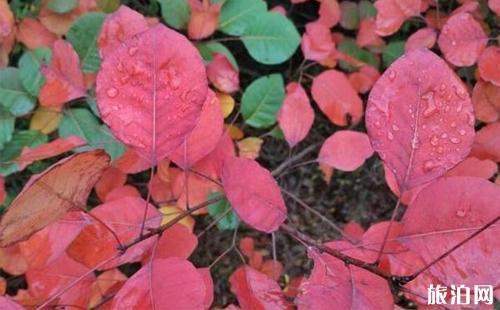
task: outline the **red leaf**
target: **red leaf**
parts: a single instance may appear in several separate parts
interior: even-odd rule
[[[484,50],[479,58],[478,66],[481,78],[499,87],[500,87],[500,47],[496,46],[490,46]]]
[[[133,36],[148,29],[149,28],[146,20],[143,15],[131,9],[126,6],[122,5],[117,11],[107,16],[102,26],[98,41],[101,58],[105,58],[114,53],[116,49],[120,47],[124,42]]]
[[[0,296],[0,308],[6,310],[24,310],[25,308],[13,301],[9,298],[4,296]]]
[[[152,262],[145,265],[127,281],[113,299],[112,309],[205,309],[205,299],[207,292],[205,281],[202,275],[189,261],[174,257],[165,259],[154,259]]]
[[[231,205],[242,220],[254,228],[261,231],[269,233],[277,230],[281,224],[285,221],[287,212],[285,204],[278,185],[269,171],[260,166],[256,161],[243,158],[232,157],[225,160],[222,175],[222,179],[226,195]]]
[[[428,50],[414,50],[406,54],[394,62],[376,83],[369,96],[366,114],[366,126],[374,149],[396,176],[400,188],[402,192],[435,179],[457,164],[468,155],[474,136],[474,119],[471,102],[464,84],[443,60]]]
[[[376,22],[374,18],[366,18],[361,20],[358,32],[356,36],[356,42],[359,47],[382,47],[386,44],[381,37],[377,34],[376,29]]]
[[[186,178],[186,172],[181,172],[176,178],[173,185],[173,189],[174,197],[178,198],[177,201],[177,206],[181,209],[185,210],[189,207],[195,206],[206,201],[208,196],[212,192],[217,192],[221,191],[221,187],[212,181],[193,173],[188,173]],[[206,207],[196,212],[198,214],[206,213]],[[187,189],[185,185],[186,179],[188,184]]]
[[[120,199],[124,197],[136,197],[140,199],[141,195],[138,190],[134,187],[130,185],[123,185],[125,186],[118,187],[114,189],[106,195],[106,200],[103,202],[109,202],[111,201]]]
[[[79,58],[70,43],[63,40],[57,40],[52,47],[52,56],[50,64],[41,66],[41,71],[44,76],[46,81],[40,90],[39,98],[41,106],[50,107],[55,107],[60,108],[64,103],[77,98],[86,96],[85,87],[83,76],[80,67]]]
[[[214,296],[214,285],[212,277],[210,273],[210,269],[208,268],[197,268],[198,272],[200,273],[203,278],[205,284],[206,290],[205,298],[204,303],[205,309],[209,309],[213,302]]]
[[[323,113],[330,119],[330,121],[339,126],[344,126],[348,125],[347,116],[350,115],[353,124],[358,123],[363,113],[363,105],[361,99],[351,85],[346,77],[344,73],[334,70],[327,70],[314,78],[311,91],[314,99]]]
[[[132,174],[142,172],[150,168],[149,159],[141,158],[134,149],[128,148],[126,152],[118,159],[114,162],[114,166],[115,166],[123,172],[128,174]]]
[[[235,294],[242,309],[288,309],[288,304],[278,284],[273,280],[264,274],[248,266],[241,266],[233,273],[229,279],[231,286],[231,291]]]
[[[185,226],[181,224],[175,224],[164,232],[160,237],[156,246],[155,253],[155,258],[162,258],[177,257],[187,259],[194,251],[198,244],[198,240],[196,236]]]
[[[401,26],[405,20],[409,17],[400,7],[398,2],[403,2],[405,1],[393,0],[377,0],[374,4],[377,10],[376,23],[376,33],[382,36],[388,36],[398,31]]]
[[[380,77],[380,73],[373,67],[369,65],[366,65],[360,68],[359,72],[355,72],[349,75],[348,79],[353,88],[359,93],[363,94],[369,91],[378,79]]]
[[[120,170],[114,167],[109,167],[111,168],[106,169],[99,180],[95,186],[95,190],[97,195],[102,202],[106,201],[106,196],[114,189],[120,187],[124,185],[126,181],[127,175]]]
[[[147,205],[143,199],[134,197],[124,197],[124,198],[107,202],[98,206],[90,211],[94,218],[98,218],[100,222],[96,221],[90,225],[86,226],[72,242],[67,249],[67,253],[75,260],[89,267],[93,267],[117,254],[117,240],[109,230],[101,222],[104,222],[107,226],[113,230],[123,244],[130,242],[139,236],[144,214],[144,210],[147,206],[147,213],[145,229],[155,228],[159,226],[161,219],[161,215],[157,209],[150,205]],[[140,261],[156,240],[148,239],[131,247],[121,256],[100,267],[99,270],[113,268],[125,263]]]
[[[459,66],[470,66],[475,64],[479,56],[485,48],[488,40],[487,36],[479,23],[468,13],[461,13],[451,16],[443,27],[438,39],[438,44],[444,55],[445,59],[454,65]]]
[[[429,28],[424,28],[420,29],[408,37],[408,38],[405,44],[405,51],[408,52],[412,50],[424,48],[431,49],[435,45],[437,37],[436,31],[432,28],[428,27]]]
[[[215,3],[211,4],[209,0],[188,0],[191,8],[191,15],[190,20],[188,24],[188,34],[189,38],[196,40],[206,38],[213,34],[216,29],[218,25],[218,20],[219,14],[223,3]]]
[[[340,20],[341,11],[337,0],[319,0],[320,6],[318,14],[319,14],[318,22],[324,24],[325,26],[330,28],[336,25]]]
[[[363,269],[348,265],[334,257],[327,254],[320,254],[311,252],[314,262],[314,267],[312,272],[308,279],[304,280],[301,284],[299,294],[295,302],[298,306],[298,309],[331,309],[332,305],[332,301],[335,301],[335,307],[339,309],[394,309],[391,292],[387,283],[385,280]],[[329,243],[328,246],[335,247],[352,247],[352,245],[342,241]],[[356,254],[357,258],[362,258],[365,254],[360,250],[349,251],[349,255]]]
[[[498,201],[500,201],[500,190],[495,184],[479,178],[467,177],[447,177],[439,180],[422,190],[415,200],[411,203],[402,220],[402,231],[398,239],[408,248],[419,255],[425,263],[429,263],[479,229],[484,225],[498,216]],[[487,229],[429,268],[429,272],[447,286],[456,283],[460,283],[469,286],[479,283],[488,283],[496,287],[500,282],[500,275],[498,267],[498,257],[500,253],[500,227],[496,225]]]
[[[370,141],[367,135],[363,133],[347,130],[344,130],[336,132],[327,139],[322,146],[319,154],[318,161],[322,163],[343,171],[353,171],[362,166],[366,159],[367,159],[373,155],[373,150],[370,144]]]
[[[498,171],[498,167],[496,163],[492,161],[487,159],[483,160],[478,159],[474,157],[469,157],[447,172],[446,176],[466,176],[477,177],[485,179],[489,179],[493,177]]]
[[[500,0],[489,0],[488,3],[489,8],[498,16],[500,16]]]
[[[302,37],[301,44],[301,48],[305,59],[317,61],[322,61],[326,59],[330,54],[335,47],[330,30],[330,28],[322,23],[317,21],[306,24],[306,30]]]
[[[186,141],[174,150],[168,157],[180,167],[184,169],[188,169],[215,149],[223,131],[223,116],[219,101],[215,94],[209,89],[207,97],[202,109],[200,117],[193,131],[186,137]]]
[[[492,123],[480,129],[475,137],[474,142],[472,148],[471,155],[480,159],[490,159],[496,162],[500,162],[500,123]]]
[[[191,132],[196,124],[208,91],[205,69],[201,57],[193,45],[183,36],[161,24],[158,25],[127,40],[104,59],[97,77],[97,104],[103,119],[117,138],[134,149],[152,165],[163,159],[184,141],[185,137]],[[159,49],[163,53],[156,53]]]
[[[477,119],[484,122],[491,123],[496,122],[500,117],[500,87],[494,85],[490,83],[486,82],[482,80],[478,80],[474,87],[472,95],[472,102],[474,106],[474,112]]]
[[[232,93],[237,91],[240,89],[239,74],[238,70],[232,64],[227,58],[224,54],[219,53],[215,53],[212,60],[207,67],[207,74],[208,78],[213,85],[219,90],[225,93]]]
[[[16,34],[17,40],[23,44],[30,49],[33,49],[43,47],[51,47],[52,45],[58,38],[55,34],[51,33],[47,28],[36,19],[27,17],[22,20],[18,27],[18,30]]]
[[[66,138],[58,138],[48,143],[40,145],[34,148],[24,147],[20,156],[16,160],[20,170],[22,170],[33,162],[49,158],[59,155],[63,153],[68,152],[75,148],[86,144],[87,142],[79,136],[70,136]]]
[[[223,165],[225,159],[229,157],[234,157],[236,154],[234,143],[227,131],[225,131],[222,135],[217,144],[214,150],[203,159],[199,161],[196,165],[195,170],[199,172],[204,171],[208,175],[214,175],[220,177],[222,173]]]
[[[60,218],[68,211],[72,209],[85,208],[87,199],[90,192],[109,162],[109,157],[103,150],[98,150],[75,155],[62,160],[50,167],[40,174],[33,176],[10,206],[0,221],[0,246],[6,246],[27,238],[34,233]]]
[[[292,148],[306,137],[314,122],[314,111],[311,106],[307,93],[301,85],[295,82],[290,82],[286,88],[286,95],[283,103],[277,115],[278,124],[282,130],[286,140],[290,146]]]

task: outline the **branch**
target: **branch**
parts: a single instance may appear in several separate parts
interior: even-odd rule
[[[297,154],[280,164],[277,168],[272,171],[272,176],[276,177],[277,176],[283,172],[289,165],[298,160],[304,157],[316,149],[319,144],[320,143],[316,143],[309,146]]]

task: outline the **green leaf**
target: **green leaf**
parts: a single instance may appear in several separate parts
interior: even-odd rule
[[[227,0],[221,9],[219,20],[219,30],[226,34],[236,36],[243,35],[248,26],[255,22],[255,18],[256,16],[267,12],[267,3],[261,0]]]
[[[104,12],[107,13],[111,13],[115,11],[119,8],[120,4],[120,0],[96,0],[96,3],[99,8]]]
[[[86,73],[94,73],[98,71],[100,66],[100,57],[98,52],[97,43],[101,28],[106,15],[103,13],[92,12],[79,17],[72,25],[66,35],[67,40],[71,43],[73,47],[79,56],[82,70]]]
[[[77,6],[78,2],[78,0],[50,0],[47,5],[47,8],[51,11],[55,12],[56,13],[63,14],[68,12],[72,10]]]
[[[120,157],[125,151],[125,146],[116,140],[111,134],[108,128],[100,123],[96,117],[88,110],[84,108],[76,108],[65,110],[63,119],[61,121],[58,132],[60,137],[67,137],[72,135],[76,135],[81,137],[87,141],[88,145],[75,149],[76,152],[82,152],[95,149],[103,149],[114,159]]]
[[[190,18],[190,7],[187,0],[157,0],[161,5],[161,15],[162,17],[168,25],[176,29],[185,29]]]
[[[394,41],[389,43],[389,44],[385,46],[382,52],[382,58],[384,66],[387,67],[404,53],[405,42],[403,41]]]
[[[376,9],[370,1],[366,0],[361,0],[358,5],[359,9],[359,12],[361,19],[371,17],[375,17],[377,13]]]
[[[230,50],[222,44],[218,42],[212,41],[207,42],[201,42],[196,45],[203,59],[207,62],[211,62],[213,57],[215,53],[219,53],[224,54],[234,67],[238,69],[239,67],[236,60]]]
[[[5,144],[11,140],[12,139],[12,135],[14,131],[15,119],[12,115],[0,106],[0,151],[3,150]]]
[[[340,8],[342,13],[340,23],[343,28],[350,30],[354,30],[358,28],[360,20],[360,15],[357,3],[349,1],[344,1],[340,3]]]
[[[252,82],[246,89],[242,97],[241,104],[241,112],[246,123],[251,126],[257,128],[264,128],[272,126],[276,121],[276,114],[280,108],[283,102],[285,93],[283,77],[279,74],[273,74],[271,75],[262,77]]]
[[[6,144],[5,144],[4,148],[0,154],[0,175],[5,176],[9,175],[18,171],[18,165],[13,161],[21,154],[23,147],[29,147],[31,148],[47,142],[48,138],[46,135],[38,131],[30,130],[26,130],[24,131],[19,131],[15,133],[10,141]]]
[[[280,14],[270,12],[254,16],[254,22],[248,26],[241,38],[250,55],[257,61],[264,64],[278,64],[287,60],[293,55],[300,43],[300,36],[292,22],[287,18]]]
[[[18,64],[19,68],[19,79],[26,90],[33,96],[37,97],[39,93],[40,89],[45,82],[45,78],[42,74],[40,70],[41,65],[50,63],[51,55],[51,50],[48,48],[38,48],[31,50],[27,50],[21,57]]]
[[[210,216],[215,220],[220,218],[220,219],[217,223],[218,229],[222,231],[225,230],[232,230],[236,229],[239,223],[239,218],[231,208],[229,201],[224,198],[219,201],[208,206],[208,211]],[[211,193],[208,199],[216,198],[219,194],[215,193]],[[225,213],[227,214],[221,218],[220,217]]]
[[[360,48],[356,43],[354,39],[345,39],[338,45],[338,50],[344,53],[348,54],[353,57],[378,69],[379,63],[379,59],[372,53],[366,50]],[[351,72],[358,70],[351,65],[344,61],[340,61],[339,65],[342,69]]]
[[[0,104],[15,116],[21,116],[30,112],[35,107],[35,100],[23,87],[19,79],[19,70],[16,68],[9,67],[0,70]]]

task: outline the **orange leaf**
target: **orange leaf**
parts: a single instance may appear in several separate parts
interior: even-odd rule
[[[197,40],[202,39],[208,37],[213,34],[216,29],[218,25],[219,14],[223,3],[217,3],[211,4],[209,0],[188,0],[191,8],[191,16],[190,20],[188,24],[188,34],[189,38]]]
[[[17,40],[24,44],[27,48],[32,49],[42,47],[51,47],[54,42],[58,39],[57,35],[51,32],[41,23],[36,19],[27,17],[22,20],[18,27],[17,36]]]

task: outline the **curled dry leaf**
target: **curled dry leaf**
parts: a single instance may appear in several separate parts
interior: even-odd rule
[[[366,159],[372,156],[374,152],[370,144],[369,137],[364,133],[346,130],[336,132],[325,141],[321,148],[318,159],[319,162],[343,171],[353,171],[362,166]]]
[[[270,278],[266,275],[256,270],[249,266],[241,266],[233,273],[229,279],[231,286],[231,291],[235,294],[242,309],[288,309],[288,304],[278,283]]]
[[[207,95],[208,88],[204,66],[201,57],[195,48],[185,37],[161,24],[135,36],[124,42],[103,60],[97,79],[97,104],[103,120],[110,128],[113,134],[120,140],[137,151],[138,155],[149,161],[150,166],[154,165],[183,143],[188,134],[193,130],[197,122]],[[160,49],[163,53],[156,53]]]
[[[184,169],[188,169],[196,163],[214,150],[221,137],[223,130],[223,117],[219,101],[216,95],[210,90],[209,90],[198,121],[195,127],[188,135],[185,141],[172,152],[168,157],[172,161]]]
[[[41,66],[41,71],[46,80],[39,93],[40,106],[61,108],[64,103],[77,98],[85,96],[86,92],[83,76],[80,68],[80,64],[78,55],[69,42],[62,40],[57,40],[52,47],[52,56],[50,64]]]
[[[309,98],[305,90],[299,83],[292,82],[287,85],[285,98],[283,104],[277,114],[277,120],[287,142],[291,148],[298,144],[300,142],[306,137],[314,122],[314,111],[310,104]]]
[[[232,157],[225,160],[222,175],[222,180],[225,194],[235,211],[242,220],[249,225],[258,230],[269,233],[277,230],[281,224],[285,221],[287,212],[285,204],[278,185],[269,171],[259,165],[256,161],[242,158]]]
[[[409,52],[409,51],[417,49],[426,48],[431,49],[435,45],[437,37],[437,32],[432,28],[429,27],[420,29],[411,35],[407,40],[405,44],[405,52]]]
[[[490,82],[496,86],[500,87],[500,47],[496,46],[490,46],[485,49],[479,58],[478,66],[480,75],[483,80]]]
[[[207,67],[207,76],[211,83],[220,91],[227,93],[232,93],[237,91],[240,89],[239,74],[238,70],[233,65],[227,58],[224,54],[220,53],[215,53],[210,63]]]
[[[468,13],[461,13],[451,16],[443,27],[438,39],[438,44],[446,60],[457,66],[470,66],[476,63],[479,56],[485,48],[488,40],[487,36],[479,23]]]
[[[128,39],[135,35],[148,29],[149,28],[146,20],[143,15],[125,6],[121,6],[117,11],[107,16],[102,26],[101,32],[98,39],[98,45],[101,57],[105,58],[109,55],[114,53],[114,51]]]
[[[374,149],[395,175],[402,192],[435,179],[460,162],[468,155],[474,138],[474,118],[471,101],[464,84],[445,62],[431,51],[422,49],[411,51],[395,61],[377,82],[370,93],[366,113],[366,126]]]
[[[75,155],[62,160],[47,169],[42,173],[31,178],[24,188],[12,203],[0,222],[0,246],[5,246],[27,238],[44,227],[58,219],[71,209],[85,208],[87,198],[91,190],[109,163],[110,158],[103,150],[98,150]]]
[[[328,117],[330,121],[339,126],[344,126],[348,125],[348,116],[351,117],[351,123],[355,124],[359,122],[363,114],[363,105],[361,99],[351,85],[343,72],[332,70],[327,70],[314,78],[311,91],[314,99],[323,113]]]

